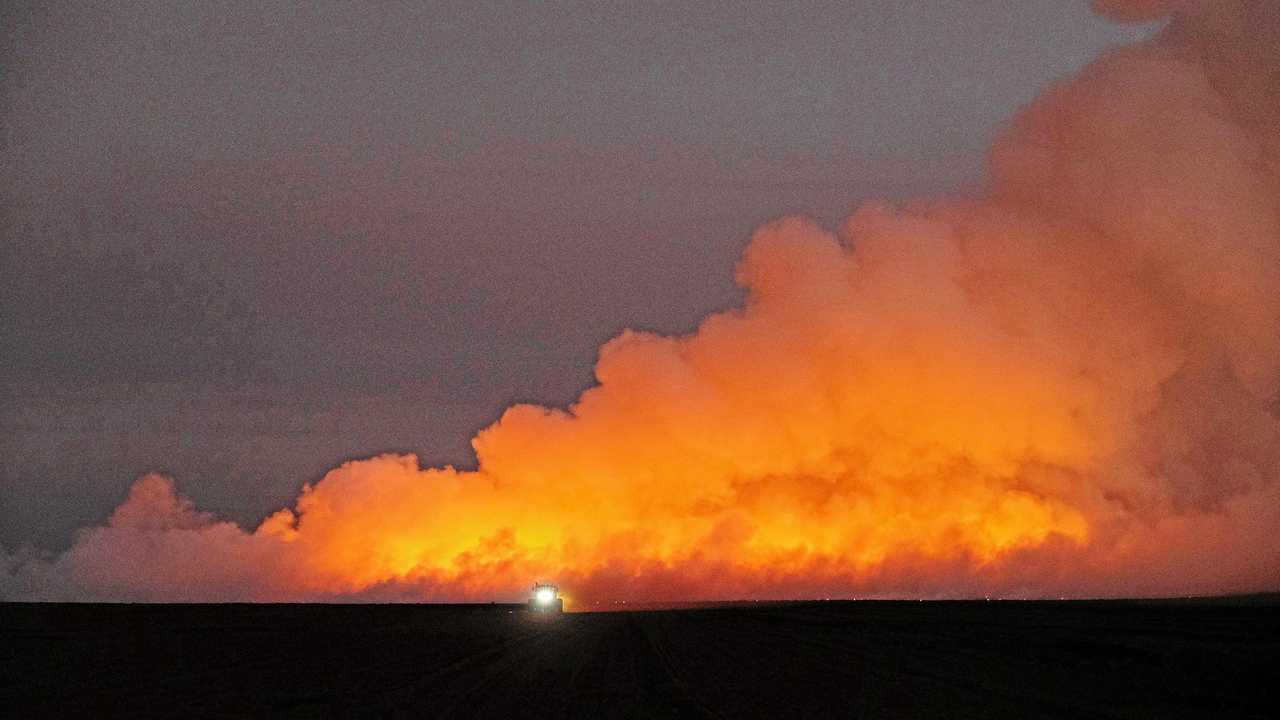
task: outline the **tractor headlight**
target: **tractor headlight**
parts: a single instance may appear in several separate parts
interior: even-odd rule
[[[550,604],[555,598],[555,592],[550,589],[545,588],[537,590],[536,594],[536,600],[541,604]]]

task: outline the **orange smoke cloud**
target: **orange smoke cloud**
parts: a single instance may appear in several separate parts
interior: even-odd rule
[[[876,595],[1122,595],[1224,592],[1274,588],[1280,575],[1280,425],[1275,414],[1280,347],[1280,106],[1275,91],[1280,29],[1263,2],[1191,3],[1094,1],[1099,10],[1130,20],[1176,13],[1160,39],[1112,52],[1026,109],[993,148],[991,189],[981,198],[863,207],[835,233],[802,218],[785,218],[758,229],[736,272],[748,296],[743,307],[710,316],[687,337],[625,332],[601,348],[594,386],[565,410],[518,404],[474,439],[478,469],[422,468],[414,456],[384,456],[344,463],[251,532],[197,511],[161,475],[144,476],[104,527],[85,529],[68,553],[48,560],[10,558],[9,596],[127,599],[512,598],[534,579],[555,579],[578,604],[601,600]]]

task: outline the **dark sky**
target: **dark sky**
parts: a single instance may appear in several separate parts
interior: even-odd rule
[[[1057,0],[923,0],[793,3],[410,3],[401,5],[120,2],[100,5],[43,1],[3,3],[0,54],[0,203],[0,545],[66,546],[75,527],[101,521],[140,472],[167,470],[199,505],[251,525],[340,460],[390,450],[419,452],[426,463],[471,464],[469,437],[515,399],[564,405],[589,383],[597,346],[625,326],[682,333],[707,313],[736,303],[732,266],[755,224],[799,211],[833,223],[862,199],[946,192],[982,183],[985,145],[1015,108],[1105,47],[1145,32],[1105,25],[1080,2]]]

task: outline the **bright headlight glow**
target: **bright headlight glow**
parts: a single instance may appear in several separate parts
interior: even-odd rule
[[[539,603],[548,604],[554,600],[555,594],[553,590],[545,588],[537,590],[536,595],[536,599]]]

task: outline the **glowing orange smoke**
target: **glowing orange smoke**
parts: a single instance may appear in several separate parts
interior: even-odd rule
[[[518,405],[474,439],[478,470],[422,469],[412,455],[349,461],[250,532],[195,512],[162,476],[144,477],[105,527],[85,530],[73,550],[51,562],[28,562],[11,574],[9,594],[34,597],[303,599],[352,596],[417,599],[517,598],[534,578],[553,578],[579,606],[601,600],[859,595],[1111,595],[1230,591],[1274,587],[1280,575],[1280,437],[1275,401],[1280,366],[1280,100],[1259,90],[1276,74],[1280,30],[1262,1],[1187,6],[1160,40],[1113,52],[1027,109],[992,150],[992,185],[985,197],[861,209],[835,234],[799,217],[780,220],[758,230],[737,271],[748,297],[744,307],[711,316],[685,338],[626,332],[602,348],[595,385],[566,411]],[[1096,2],[1121,18],[1168,12],[1165,2]]]

